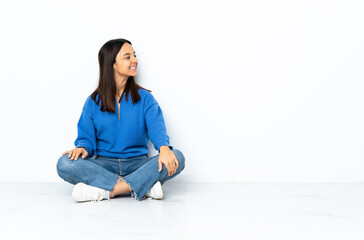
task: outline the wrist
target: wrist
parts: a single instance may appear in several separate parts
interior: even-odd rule
[[[165,145],[164,145],[160,147],[159,150],[160,152],[168,150],[170,150],[169,146]]]

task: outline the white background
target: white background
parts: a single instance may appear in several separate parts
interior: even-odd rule
[[[364,126],[364,84],[363,80],[364,48],[364,4],[360,1],[262,1],[89,1],[15,1],[0,1],[0,69],[1,89],[0,146],[1,154],[0,181],[61,181],[56,172],[56,163],[62,152],[74,148],[78,120],[85,100],[97,85],[98,71],[97,52],[107,40],[120,37],[131,40],[139,61],[137,83],[150,90],[161,106],[172,145],[183,152],[186,158],[186,169],[176,178],[182,181],[303,182],[341,182],[364,181]]]

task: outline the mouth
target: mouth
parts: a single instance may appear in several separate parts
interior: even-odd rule
[[[133,70],[135,71],[137,67],[135,66],[133,66],[128,69]]]

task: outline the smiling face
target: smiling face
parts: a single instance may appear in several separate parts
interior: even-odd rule
[[[115,62],[113,66],[114,70],[114,75],[116,79],[121,77],[122,78],[126,78],[130,76],[135,76],[137,75],[137,71],[136,71],[138,63],[135,52],[131,44],[125,43],[121,48],[116,57]]]

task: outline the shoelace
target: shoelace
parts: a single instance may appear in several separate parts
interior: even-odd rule
[[[91,196],[91,202],[99,202],[104,199],[105,194],[101,192],[98,192],[96,196],[96,198],[92,198]]]

